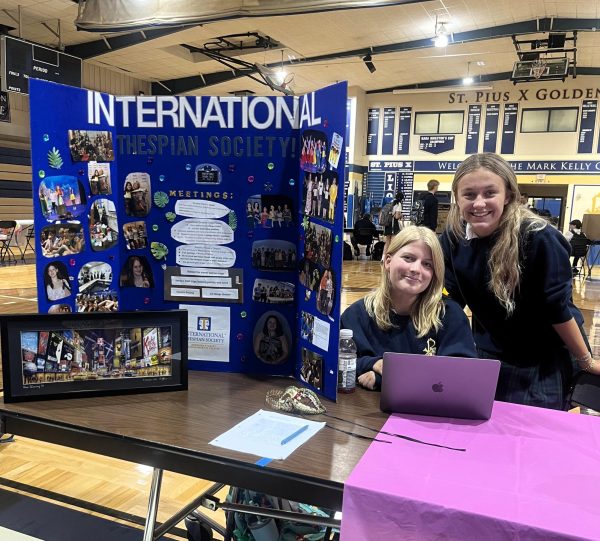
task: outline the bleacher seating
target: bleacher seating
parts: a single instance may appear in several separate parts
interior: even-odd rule
[[[0,220],[10,220],[33,219],[32,194],[32,175],[30,155],[30,150],[0,146]]]

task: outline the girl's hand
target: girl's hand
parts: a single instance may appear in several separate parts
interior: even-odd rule
[[[383,370],[383,359],[378,359],[374,364],[372,370],[376,373],[380,375],[384,375],[382,374]]]
[[[376,379],[375,374],[376,373],[372,370],[362,374],[358,377],[358,381],[359,385],[367,389],[374,390]]]

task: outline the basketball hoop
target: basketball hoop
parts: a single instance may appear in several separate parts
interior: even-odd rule
[[[537,59],[533,61],[531,68],[531,75],[536,79],[540,79],[544,75],[546,71],[547,65],[546,61],[543,59]]]

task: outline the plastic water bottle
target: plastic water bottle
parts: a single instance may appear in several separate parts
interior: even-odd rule
[[[354,392],[356,385],[357,348],[353,340],[353,331],[350,329],[340,329],[339,355],[338,372],[338,391],[344,393]]]

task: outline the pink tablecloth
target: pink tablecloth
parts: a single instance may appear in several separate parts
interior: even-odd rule
[[[491,420],[486,422],[399,415],[391,416],[382,430],[452,447],[467,448],[466,453],[427,446],[384,435],[377,436],[393,442],[389,444],[373,442],[345,484],[341,541],[389,540],[418,541],[427,540],[518,540],[523,541],[600,540],[600,418],[496,402]]]

